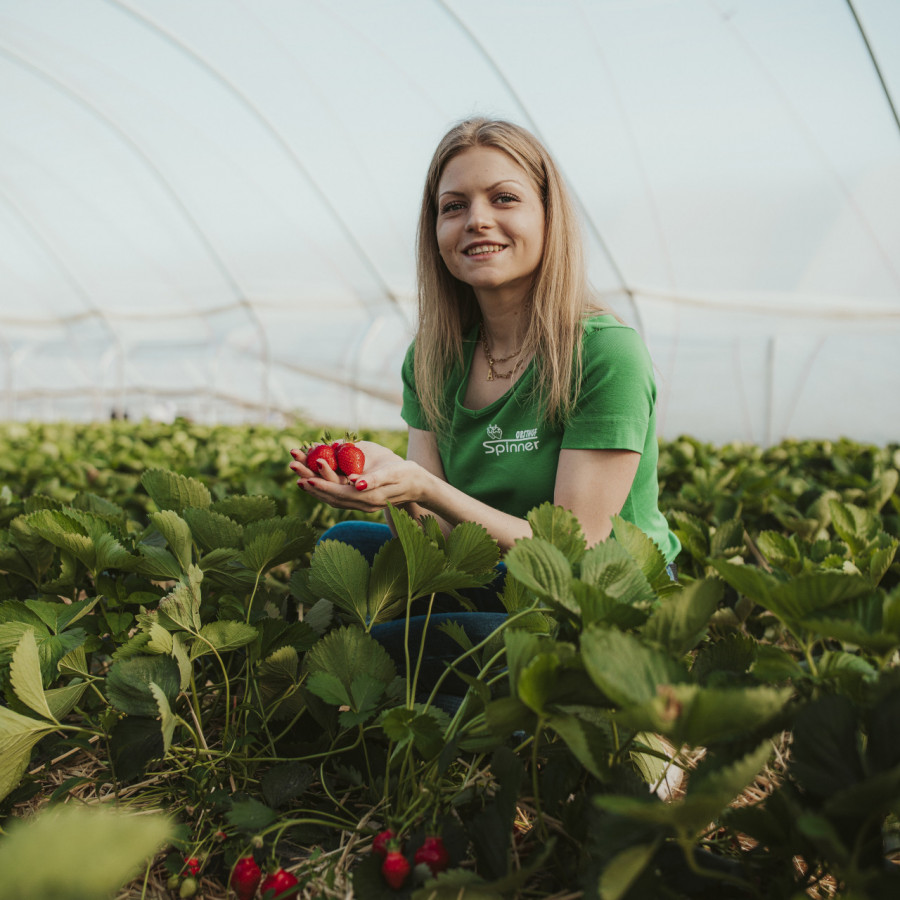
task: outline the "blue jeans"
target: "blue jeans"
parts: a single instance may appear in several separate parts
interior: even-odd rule
[[[502,624],[508,617],[498,595],[502,591],[506,573],[505,565],[499,563],[497,576],[491,584],[481,588],[467,589],[459,591],[477,607],[477,612],[466,612],[453,596],[440,594],[435,597],[428,625],[428,633],[420,667],[418,685],[420,698],[424,699],[447,668],[445,664],[458,658],[465,651],[457,642],[439,629],[441,623],[453,621],[460,625],[473,644],[477,644]],[[327,530],[318,540],[339,540],[358,549],[370,564],[378,551],[393,535],[387,525],[366,521],[347,520],[338,523]],[[401,675],[406,672],[406,655],[404,651],[404,636],[406,632],[406,617],[372,626],[371,634],[388,652]],[[451,674],[443,682],[437,704],[451,708],[467,689],[465,681]],[[425,614],[409,616],[409,652],[411,666],[415,669],[426,618]],[[477,673],[477,667],[471,658],[461,664],[461,671],[473,676]],[[424,610],[426,601],[417,601]]]

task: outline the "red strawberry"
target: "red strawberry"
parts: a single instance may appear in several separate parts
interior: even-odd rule
[[[337,464],[334,451],[330,445],[326,444],[317,444],[310,449],[307,453],[306,464],[314,473],[319,474],[320,470],[317,460],[322,459],[333,470],[337,471]]]
[[[391,850],[386,855],[381,868],[383,876],[388,885],[395,890],[400,889],[405,882],[410,872],[411,867],[404,855],[397,850]]]
[[[232,874],[230,883],[239,900],[252,900],[255,894],[261,878],[261,871],[253,856],[246,856],[237,861]]]
[[[427,836],[413,857],[415,863],[425,863],[434,875],[447,869],[449,862],[449,855],[440,836]]]
[[[337,450],[335,455],[339,471],[347,476],[361,474],[365,464],[365,457],[363,451],[352,442],[343,442]]]
[[[391,829],[386,829],[377,834],[373,840],[372,851],[378,855],[385,857],[389,851],[389,843],[397,837]]]
[[[185,865],[191,876],[197,876],[200,870],[200,862],[198,858],[195,857],[185,858]]]
[[[261,886],[261,891],[264,897],[270,892],[269,896],[273,898],[277,898],[299,883],[297,877],[281,868],[280,868],[266,877]]]

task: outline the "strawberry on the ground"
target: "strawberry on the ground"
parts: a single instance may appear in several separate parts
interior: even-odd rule
[[[179,889],[179,897],[182,900],[188,900],[196,895],[198,884],[196,880],[192,877],[188,877],[183,880]]]
[[[201,865],[199,859],[195,857],[185,858],[185,866],[191,876],[197,876],[200,870]]]
[[[278,898],[287,891],[299,883],[297,877],[281,868],[268,875],[262,884],[260,889],[264,898],[269,891],[269,898]]]
[[[411,870],[411,867],[405,856],[397,850],[390,850],[383,861],[381,869],[383,877],[389,886],[396,890],[400,889],[405,882]]]
[[[447,869],[449,862],[449,855],[440,836],[427,836],[414,855],[414,863],[425,863],[434,875]]]
[[[317,475],[320,471],[317,460],[322,459],[333,470],[337,471],[337,464],[335,456],[335,452],[329,444],[317,444],[310,449],[307,453],[306,460],[306,465]]]
[[[247,856],[238,860],[232,874],[230,883],[239,900],[252,900],[260,882],[262,873],[253,856]]]
[[[347,476],[354,475],[358,475],[362,473],[365,465],[365,456],[362,450],[353,443],[348,441],[341,444],[337,449],[335,453],[336,461],[340,472]]]
[[[376,835],[373,840],[372,851],[378,855],[385,857],[389,849],[388,844],[396,838],[396,834],[390,829],[385,829]]]

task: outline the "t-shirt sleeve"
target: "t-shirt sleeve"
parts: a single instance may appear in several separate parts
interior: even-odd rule
[[[428,430],[427,424],[416,391],[414,369],[414,341],[407,350],[402,366],[401,372],[403,388],[401,416],[410,427],[423,430]]]
[[[649,353],[637,332],[628,327],[608,327],[586,334],[583,347],[583,372],[581,389],[575,411],[565,428],[561,447],[565,449],[622,449],[643,453],[656,397],[656,389]]]

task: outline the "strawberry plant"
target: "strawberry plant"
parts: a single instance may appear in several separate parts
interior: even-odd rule
[[[0,745],[1,857],[20,897],[65,890],[28,887],[29,872],[12,867],[16,813],[35,800],[166,810],[177,826],[163,832],[169,848],[153,865],[159,884],[213,896],[259,896],[259,860],[321,894],[351,882],[358,897],[578,894],[612,898],[742,896],[788,900],[829,883],[848,895],[877,898],[897,893],[896,869],[886,862],[899,839],[895,816],[900,805],[897,662],[900,651],[900,504],[897,448],[865,448],[848,442],[787,442],[774,448],[712,447],[685,437],[660,447],[661,501],[682,541],[681,582],[673,584],[652,541],[619,519],[613,540],[589,549],[572,515],[547,505],[529,513],[532,535],[506,553],[505,618],[493,633],[467,631],[453,614],[434,614],[436,602],[491,582],[500,551],[479,526],[462,524],[445,537],[431,520],[417,523],[395,510],[397,534],[370,563],[351,547],[315,539],[339,515],[293,490],[285,453],[297,440],[271,431],[113,424],[109,426],[7,426],[0,469]],[[402,834],[412,865],[396,890],[381,870],[389,849],[367,835]],[[118,884],[130,874],[101,846],[91,854]],[[387,621],[404,637],[390,654],[377,637]],[[56,773],[68,760],[80,760],[69,776]]]

